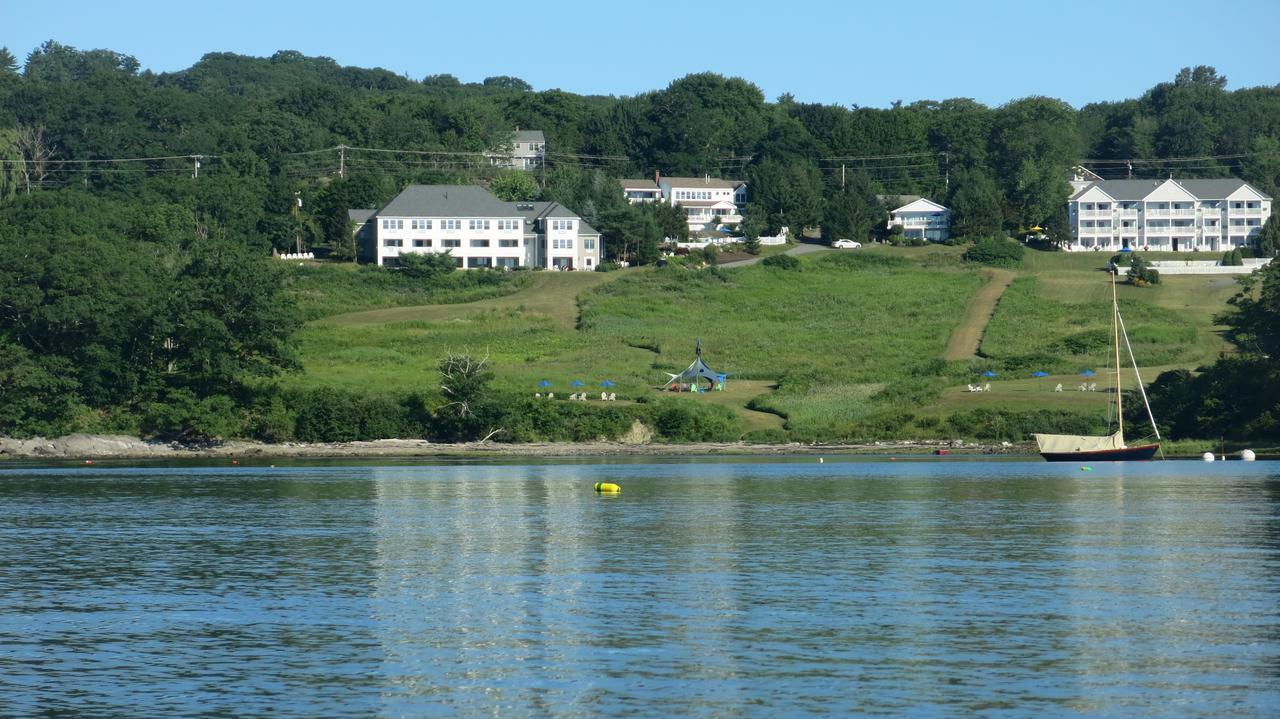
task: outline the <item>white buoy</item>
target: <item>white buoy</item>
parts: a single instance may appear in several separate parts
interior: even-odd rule
[[[819,463],[824,463],[824,458],[819,457]]]
[[[1256,457],[1255,453],[1252,450],[1246,449],[1241,451],[1240,456],[1241,460],[1246,461],[1255,461]]]
[[[1215,455],[1211,452],[1206,452],[1202,454],[1202,460],[1206,462],[1211,462],[1215,461]]]

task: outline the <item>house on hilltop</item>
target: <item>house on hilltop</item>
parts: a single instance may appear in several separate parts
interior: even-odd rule
[[[465,185],[413,185],[406,188],[383,208],[374,212],[369,221],[373,232],[366,232],[362,255],[367,256],[381,266],[396,266],[401,256],[411,253],[451,253],[457,267],[465,269],[530,267],[565,270],[595,270],[604,252],[601,236],[574,212],[555,202],[504,202],[481,187]]]
[[[510,153],[495,151],[488,153],[490,163],[495,166],[520,170],[530,170],[543,167],[545,162],[546,140],[542,130],[521,130],[517,128],[508,138],[511,148]]]
[[[742,221],[742,211],[747,201],[746,182],[709,177],[668,177],[656,172],[653,180],[624,179],[619,181],[627,200],[632,204],[657,201],[685,208],[688,226],[691,231],[714,230],[724,223],[738,223]]]
[[[1068,213],[1072,236],[1068,250],[1118,251],[1125,248],[1159,251],[1227,251],[1249,245],[1271,215],[1271,198],[1240,179],[1168,180],[1098,180],[1085,183],[1068,199]]]

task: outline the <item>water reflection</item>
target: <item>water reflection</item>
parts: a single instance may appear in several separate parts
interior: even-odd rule
[[[402,466],[216,470],[0,471],[0,592],[0,672],[15,688],[12,713],[120,714],[143,704],[161,712],[283,715],[723,716],[952,714],[1213,716],[1261,716],[1280,706],[1277,591],[1280,587],[1280,480],[1262,464],[1103,466],[1086,475],[1073,467],[1011,463],[761,463]],[[624,492],[612,498],[589,491],[594,481],[617,481]]]

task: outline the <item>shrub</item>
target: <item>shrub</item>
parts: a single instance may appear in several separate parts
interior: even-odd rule
[[[1025,251],[1022,245],[1005,238],[989,237],[977,240],[974,245],[965,251],[963,258],[967,261],[994,266],[1011,268],[1017,266],[1022,259]]]
[[[163,400],[147,404],[144,408],[141,429],[144,434],[167,439],[190,440],[204,440],[236,436],[240,432],[241,423],[235,402],[229,396],[221,395],[199,398],[188,389],[171,389],[165,393]]]
[[[1130,270],[1128,276],[1128,283],[1141,287],[1150,285],[1159,284],[1160,280],[1159,272],[1150,267],[1149,263],[1136,253],[1133,253],[1130,260]]]
[[[687,398],[658,400],[647,407],[650,422],[661,439],[678,442],[717,441],[736,441],[742,434],[737,416],[728,408],[718,405],[705,405]]]
[[[799,270],[801,264],[799,260],[791,255],[783,254],[778,254],[766,258],[761,262],[765,266],[783,270]]]
[[[596,272],[610,272],[620,270],[620,265],[616,262],[602,262],[596,266]]]

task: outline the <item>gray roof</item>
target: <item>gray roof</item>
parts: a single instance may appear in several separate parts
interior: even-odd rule
[[[375,209],[350,209],[348,212],[348,218],[358,224],[362,224],[370,220],[378,211]]]
[[[1168,180],[1146,180],[1103,180],[1091,182],[1083,187],[1073,195],[1072,199],[1096,186],[1117,201],[1140,201]],[[1244,186],[1257,190],[1243,180],[1231,178],[1220,178],[1216,179],[1182,180],[1174,181],[1199,200],[1221,200]]]
[[[460,218],[512,218],[523,217],[528,224],[540,218],[579,219],[579,235],[596,235],[600,234],[573,211],[556,202],[506,202],[498,199],[483,187],[467,185],[410,185],[376,215],[391,217]],[[367,212],[373,215],[373,210],[348,210],[349,214],[355,220],[355,213]]]
[[[922,196],[911,194],[899,195],[881,194],[875,196],[878,201],[888,207],[899,207],[904,206],[922,198]]]
[[[378,216],[407,217],[486,218],[519,216],[512,203],[502,202],[482,187],[467,185],[412,185],[407,187],[395,198],[378,212]]]
[[[696,177],[674,177],[662,176],[661,179],[664,180],[673,187],[686,188],[696,187],[703,188],[734,189],[746,183],[739,180],[730,180],[718,178]]]
[[[565,219],[579,219],[578,235],[596,235],[600,234],[578,215],[557,202],[517,202],[519,203],[508,203],[515,209],[516,213],[523,216],[527,223],[526,228],[536,220],[542,218]]]
[[[512,133],[511,142],[532,142],[545,143],[545,139],[543,131],[539,130],[517,130]]]
[[[640,189],[657,191],[659,188],[656,182],[651,179],[620,179],[618,181],[623,188],[630,189]]]

